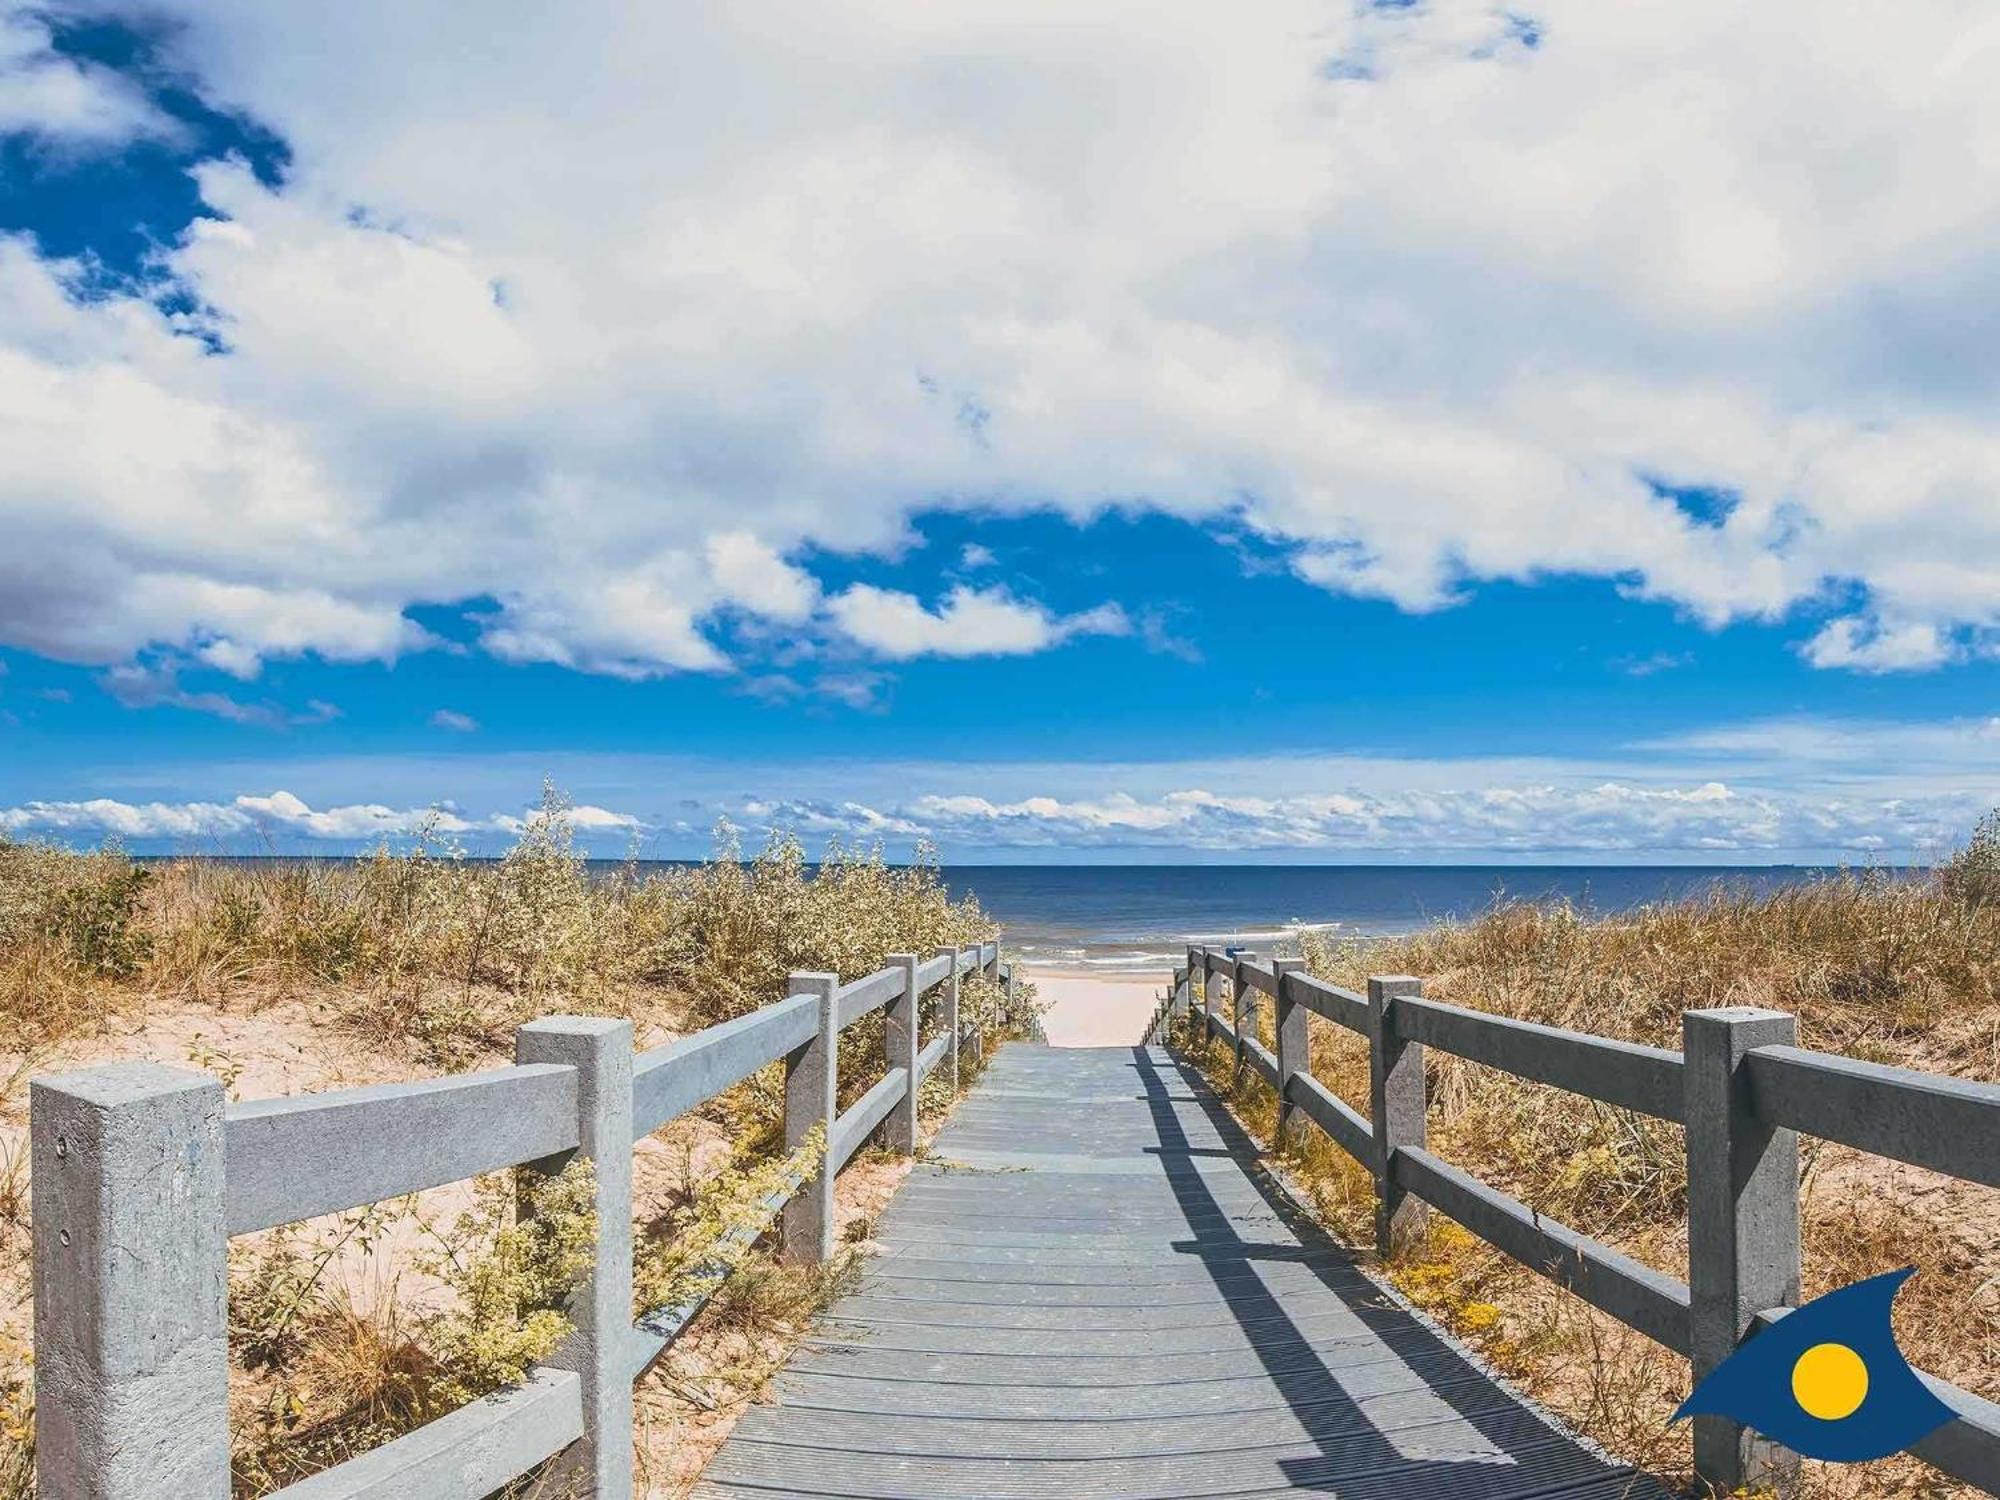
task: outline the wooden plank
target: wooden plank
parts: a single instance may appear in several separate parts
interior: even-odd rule
[[[881,1252],[868,1262],[863,1289],[836,1302],[771,1387],[771,1401],[747,1408],[695,1490],[696,1500],[798,1500],[835,1494],[859,1500],[1065,1500],[1086,1497],[1341,1495],[1342,1500],[1665,1500],[1665,1491],[1564,1434],[1368,1278],[1257,1170],[1257,1150],[1227,1123],[1220,1103],[1192,1071],[1135,1048],[1009,1047],[998,1053],[968,1104],[937,1135],[935,1160],[917,1162],[871,1230]]]
[[[1369,1007],[1365,996],[1297,971],[1285,976],[1285,998],[1331,1021],[1364,1036],[1369,1032]]]
[[[836,1000],[841,1030],[901,995],[903,984],[902,970],[893,967],[883,969],[841,987]]]
[[[540,1368],[519,1386],[486,1396],[382,1446],[277,1491],[272,1500],[481,1500],[582,1436],[581,1382],[574,1372]]]
[[[693,1291],[678,1303],[650,1310],[636,1320],[630,1345],[631,1378],[636,1381],[681,1336],[726,1281],[743,1253],[773,1227],[787,1204],[803,1183],[803,1176],[795,1171],[761,1201],[755,1213],[716,1240],[711,1258],[692,1272]]]
[[[1678,1123],[1684,1119],[1682,1057],[1676,1052],[1493,1015],[1426,999],[1404,998],[1397,1003],[1405,1037],[1529,1080]]]
[[[1952,1420],[1908,1450],[1927,1463],[1990,1494],[2000,1494],[2000,1406],[1919,1370],[1919,1379],[1955,1413]]]
[[[1271,1087],[1276,1088],[1279,1076],[1277,1060],[1274,1054],[1253,1039],[1246,1037],[1243,1042],[1243,1055],[1256,1073]]]
[[[1523,1203],[1475,1179],[1425,1150],[1406,1148],[1395,1152],[1390,1167],[1400,1186],[1530,1268],[1569,1289],[1603,1311],[1673,1351],[1686,1354],[1689,1341],[1689,1294],[1686,1286],[1586,1236],[1542,1216]]]
[[[922,1049],[917,1058],[917,1076],[920,1083],[933,1070],[949,1049],[951,1038],[948,1033],[941,1033]]]
[[[1241,962],[1236,969],[1237,981],[1249,989],[1253,989],[1275,998],[1277,994],[1277,980],[1273,970]]]
[[[1297,1073],[1291,1078],[1286,1097],[1355,1160],[1365,1166],[1372,1162],[1374,1148],[1371,1128],[1367,1120],[1308,1073]]]
[[[633,1115],[635,1139],[646,1136],[683,1113],[810,1041],[818,1029],[817,999],[800,994],[640,1054],[634,1062]]]
[[[920,994],[927,992],[950,976],[954,968],[953,957],[948,954],[940,954],[922,962],[917,969],[917,987]]]
[[[496,1069],[451,1077],[243,1102],[226,1107],[224,1135],[228,1233],[238,1235],[385,1200],[560,1153],[577,1146],[577,1083],[572,1069],[558,1065],[532,1065]]]
[[[898,1068],[891,1071],[838,1118],[828,1146],[829,1169],[836,1173],[843,1168],[866,1138],[904,1096],[909,1086],[909,1075],[904,1069]]]
[[[1210,1031],[1234,1047],[1237,1039],[1235,1029],[1221,1012],[1213,1012],[1207,1017]]]
[[[1747,1054],[1752,1105],[1760,1118],[1876,1154],[1989,1186],[2000,1186],[2000,1086],[1866,1062],[1788,1046],[1758,1047]]]

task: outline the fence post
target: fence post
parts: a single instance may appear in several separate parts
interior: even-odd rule
[[[1012,1032],[1020,1023],[1017,1007],[1015,968],[1014,963],[1008,963],[1004,968],[1004,1007],[1009,1031]],[[1000,970],[998,955],[998,946],[996,942],[996,955],[995,962],[996,970]]]
[[[1258,1005],[1256,992],[1244,979],[1245,970],[1256,962],[1259,955],[1252,950],[1238,953],[1231,971],[1232,1017],[1236,1038],[1233,1080],[1240,1077],[1246,1063],[1245,1043],[1256,1023]]]
[[[633,1338],[632,1201],[633,1149],[632,1089],[633,1059],[631,1022],[604,1017],[552,1016],[525,1024],[516,1031],[516,1062],[566,1065],[577,1070],[579,1144],[576,1150],[529,1164],[533,1171],[554,1175],[579,1156],[592,1162],[595,1180],[596,1245],[592,1268],[573,1291],[567,1312],[573,1329],[547,1363],[579,1374],[582,1390],[584,1436],[552,1461],[551,1480],[559,1490],[565,1483],[596,1500],[622,1500],[631,1493],[633,1418],[631,1342]]]
[[[984,1055],[984,1025],[976,1015],[967,1039],[969,1054],[975,1063],[982,1062]],[[981,949],[977,944],[966,949],[971,955],[973,960],[967,972],[979,971],[983,978],[983,967],[979,961]]]
[[[1735,1350],[1759,1311],[1797,1304],[1802,1286],[1797,1132],[1760,1121],[1754,1109],[1743,1059],[1756,1046],[1796,1045],[1796,1019],[1788,1013],[1745,1007],[1684,1011],[1684,1071],[1689,1232],[1690,1348],[1693,1378],[1697,1383]],[[1694,1465],[1698,1478],[1720,1493],[1761,1485],[1788,1491],[1797,1479],[1798,1457],[1720,1416],[1697,1416],[1693,1432]]]
[[[788,994],[817,996],[818,1023],[814,1038],[785,1057],[784,1137],[787,1153],[797,1150],[816,1125],[821,1128],[828,1149],[837,1113],[838,1021],[837,1006],[838,976],[827,972],[794,972],[789,979]],[[786,1260],[818,1265],[830,1259],[833,1252],[833,1195],[835,1175],[824,1158],[818,1169],[785,1204],[782,1213],[782,1240]]]
[[[942,1009],[947,1043],[945,1060],[953,1094],[957,1093],[960,1087],[959,1003],[960,999],[959,950],[955,945],[937,949],[937,955],[948,959],[951,965],[942,995]]]
[[[1370,1012],[1371,1122],[1375,1151],[1377,1253],[1386,1258],[1420,1239],[1427,1222],[1427,1209],[1395,1184],[1391,1165],[1397,1148],[1425,1146],[1427,1099],[1422,1046],[1401,1037],[1394,1003],[1397,997],[1421,995],[1421,980],[1408,976],[1372,976],[1367,980]]]
[[[1214,1037],[1212,1022],[1215,1012],[1215,998],[1213,990],[1213,979],[1208,967],[1208,955],[1205,946],[1190,951],[1199,967],[1202,1019],[1200,1030],[1200,1041],[1204,1048]]]
[[[884,1141],[889,1150],[902,1155],[914,1155],[917,1135],[917,1060],[920,1024],[917,981],[918,957],[913,953],[889,954],[887,966],[901,970],[903,985],[900,995],[889,1003],[885,1011],[885,1037],[887,1066],[891,1071],[899,1067],[906,1070],[907,1088],[904,1095],[891,1110],[885,1121]]]
[[[1190,1014],[1193,1008],[1193,1000],[1196,975],[1197,950],[1189,946],[1185,954],[1186,967],[1184,977],[1176,983],[1169,1015],[1176,1018]]]
[[[1304,962],[1299,959],[1274,959],[1273,966],[1277,996],[1275,1003],[1276,1054],[1278,1067],[1278,1107],[1276,1142],[1281,1149],[1289,1143],[1300,1122],[1297,1106],[1289,1099],[1289,1085],[1294,1075],[1310,1071],[1309,1044],[1309,1013],[1306,1008],[1287,998],[1285,980],[1288,975],[1303,970]]]
[[[44,1500],[145,1500],[164,1495],[223,1500],[231,1494],[228,1412],[223,1088],[212,1076],[149,1062],[80,1069],[30,1084],[37,1494]]]

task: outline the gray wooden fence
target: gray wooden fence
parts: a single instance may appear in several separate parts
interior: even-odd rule
[[[959,1010],[960,976],[977,969],[1014,987],[995,944],[892,958],[889,968],[844,984],[830,973],[794,974],[786,1000],[635,1056],[629,1021],[558,1015],[519,1028],[515,1066],[422,1081],[228,1104],[215,1077],[145,1062],[94,1067],[33,1081],[31,1095],[37,1492],[41,1500],[223,1500],[230,1494],[227,1394],[228,1239],[525,1164],[553,1172],[577,1156],[594,1162],[598,1232],[594,1266],[570,1299],[571,1334],[552,1360],[518,1387],[474,1402],[406,1436],[282,1490],[284,1500],[477,1500],[547,1460],[573,1494],[624,1499],[631,1493],[632,1386],[707,1299],[632,1317],[632,1145],[770,1062],[785,1060],[785,1140],[793,1148],[821,1127],[827,1155],[809,1182],[790,1184],[765,1205],[791,1256],[817,1261],[832,1253],[832,1180],[873,1132],[904,1154],[915,1149],[918,1085],[941,1064],[957,1083],[962,1048],[976,1057],[988,1040]],[[837,1035],[886,1006],[886,1075],[843,1111],[837,1110]],[[920,1042],[920,998],[942,985],[938,1035]]]
[[[1424,999],[1414,977],[1374,977],[1362,994],[1313,978],[1299,962],[1192,947],[1148,1033],[1154,1038],[1199,1001],[1204,1031],[1235,1048],[1237,1063],[1277,1091],[1281,1134],[1310,1123],[1371,1171],[1376,1183],[1378,1249],[1386,1256],[1420,1230],[1427,1205],[1667,1349],[1690,1358],[1695,1379],[1706,1375],[1756,1329],[1773,1323],[1800,1300],[1799,1131],[1987,1186],[2000,1186],[2000,1088],[1800,1049],[1792,1015],[1764,1009],[1725,1008],[1684,1012],[1684,1051],[1678,1052],[1513,1020]],[[1468,1175],[1426,1149],[1425,1047],[1435,1048],[1528,1080],[1684,1126],[1688,1173],[1689,1284],[1664,1275]],[[1923,1380],[1956,1416],[1910,1451],[1951,1476],[2000,1494],[2000,1407],[1926,1374]],[[1792,1486],[1797,1458],[1723,1418],[1693,1419],[1695,1472],[1718,1490]],[[1322,1085],[1309,1070],[1308,1016],[1317,1015],[1367,1038],[1370,1049],[1370,1111],[1366,1118]],[[1261,999],[1275,1004],[1275,1052],[1261,1044]],[[1210,980],[1228,980],[1228,1014]]]

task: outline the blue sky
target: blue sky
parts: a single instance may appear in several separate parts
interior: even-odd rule
[[[526,8],[461,56],[450,6],[0,4],[0,526],[0,832],[157,849],[361,848],[437,805],[470,848],[500,849],[545,775],[575,794],[594,848],[699,855],[717,820],[982,859],[1771,861],[1922,858],[1950,845],[2000,791],[2000,423],[1994,421],[1998,188],[1965,170],[1996,129],[1945,62],[1969,44],[1939,4],[1885,49],[1808,8],[1819,47],[1763,49],[1729,6],[1693,6],[1672,27],[1585,7],[1279,5],[1256,19],[1109,11],[1088,29],[1001,5],[861,6],[836,33],[809,8],[761,27],[726,11],[582,7],[558,34]]]

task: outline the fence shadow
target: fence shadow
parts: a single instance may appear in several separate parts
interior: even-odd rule
[[[1648,1477],[1609,1462],[1549,1423],[1360,1272],[1352,1255],[1300,1212],[1254,1168],[1261,1150],[1202,1077],[1183,1062],[1162,1063],[1146,1048],[1133,1048],[1132,1060],[1158,1138],[1160,1165],[1192,1237],[1177,1248],[1203,1265],[1269,1381],[1319,1452],[1279,1463],[1292,1487],[1337,1494],[1345,1500],[1501,1499],[1526,1496],[1663,1497],[1667,1493]],[[1249,1183],[1290,1238],[1245,1238],[1241,1211],[1230,1212],[1216,1196],[1202,1164],[1220,1159],[1239,1164],[1229,1177]],[[1281,1297],[1266,1281],[1262,1267],[1295,1264],[1313,1279],[1310,1308],[1297,1293]],[[1223,1148],[1194,1144],[1179,1109],[1192,1103]],[[1309,1334],[1296,1319],[1341,1309],[1335,1336]]]

